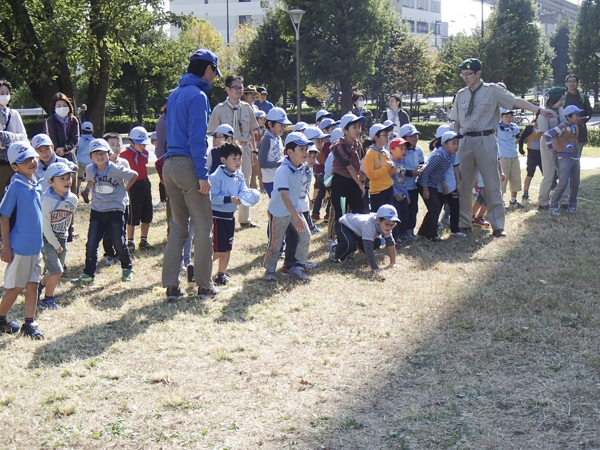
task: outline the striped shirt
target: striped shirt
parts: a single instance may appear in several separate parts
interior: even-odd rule
[[[430,154],[427,164],[417,182],[422,186],[426,186],[437,189],[437,185],[443,180],[446,172],[451,162],[451,155],[447,153],[443,147],[440,147]]]

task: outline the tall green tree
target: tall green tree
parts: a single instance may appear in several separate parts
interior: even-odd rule
[[[577,21],[570,38],[571,59],[570,70],[578,75],[582,86],[586,89],[593,89],[595,102],[598,103],[600,80],[599,76],[600,72],[600,59],[595,54],[600,48],[600,35],[597,30],[600,30],[600,6],[596,0],[583,0],[578,11]]]
[[[375,70],[374,63],[379,50],[386,41],[386,37],[391,32],[395,14],[391,7],[389,0],[331,0],[324,2],[316,2],[312,0],[282,0],[287,8],[299,8],[307,11],[300,25],[301,47],[301,62],[311,82],[335,82],[339,84],[342,95],[342,112],[352,110],[352,95],[353,87],[358,85],[372,75]],[[287,26],[289,31],[288,35],[293,36],[291,21]]]
[[[551,62],[552,72],[552,77],[555,85],[560,85],[562,86],[568,73],[568,67],[571,61],[569,49],[569,39],[572,26],[572,21],[565,19],[559,23],[550,39],[550,44],[554,51],[555,55]]]
[[[460,78],[458,66],[464,60],[468,58],[480,58],[481,36],[479,31],[476,30],[469,34],[463,32],[449,37],[447,41],[442,45],[436,57],[436,64],[438,68],[438,72],[436,76],[436,94],[444,96],[449,95],[453,95],[464,86],[464,81]]]
[[[486,30],[482,47],[484,75],[485,80],[497,82],[502,81],[507,85],[508,89],[518,94],[525,94],[529,88],[543,81],[544,77],[549,73],[549,60],[546,47],[543,42],[540,28],[536,22],[536,16],[533,0],[499,0],[494,11],[486,23]]]

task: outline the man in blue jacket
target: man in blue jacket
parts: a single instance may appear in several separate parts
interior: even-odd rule
[[[199,49],[191,56],[187,73],[180,78],[178,87],[170,95],[167,104],[167,149],[163,171],[163,178],[171,210],[170,231],[165,249],[162,277],[163,286],[167,289],[167,301],[175,301],[184,294],[179,285],[179,274],[181,263],[183,246],[188,236],[188,221],[191,220],[194,236],[195,257],[194,262],[195,281],[198,286],[198,297],[215,296],[218,292],[211,279],[213,253],[212,240],[212,220],[209,173],[206,165],[207,145],[207,124],[211,110],[206,93],[211,89],[214,79],[221,74],[218,68],[218,58],[211,50]]]

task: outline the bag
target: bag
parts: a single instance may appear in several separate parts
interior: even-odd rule
[[[527,138],[527,148],[530,150],[540,150],[540,142],[542,137],[544,133],[535,131],[533,131]]]

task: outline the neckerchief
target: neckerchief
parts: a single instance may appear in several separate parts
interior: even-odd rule
[[[112,164],[113,165],[115,164],[111,161],[109,160],[105,169],[101,172],[99,172],[97,167],[96,164],[92,164],[92,171],[96,178],[97,177],[101,177],[107,175],[107,173]]]
[[[43,171],[46,171],[49,166],[54,163],[57,162],[57,156],[54,152],[48,164],[45,164],[43,161],[39,160],[39,162]]]
[[[479,85],[476,89],[472,90],[470,87],[469,89],[471,96],[469,103],[467,113],[466,111],[465,117],[467,118],[471,116],[474,108],[474,104],[475,96],[476,92],[483,86],[483,81],[481,81]]]
[[[235,130],[236,123],[238,126],[238,130],[234,133],[238,136],[242,134],[242,125],[240,119],[239,121],[240,116],[239,111],[241,108],[241,101],[237,106],[232,104],[229,99],[228,97],[226,100],[226,104],[232,109],[233,113],[233,126]]]
[[[38,183],[36,179],[31,180],[26,177],[20,173],[15,173],[12,177],[11,179],[11,183],[16,182],[20,183],[26,186],[30,189],[34,189],[37,187]]]
[[[131,147],[126,147],[129,149],[134,153],[134,160],[136,165],[138,165],[138,157],[141,156],[147,160],[148,160],[149,156],[149,152],[146,150],[142,151],[144,152],[139,152],[133,148]]]
[[[73,203],[69,198],[69,191],[66,193],[64,198],[59,196],[53,189],[54,188],[50,187],[46,191],[44,195],[48,197],[52,197],[52,198],[57,200],[57,202],[51,211],[51,214],[56,211],[60,204],[63,201],[75,207],[76,207],[76,203]]]

